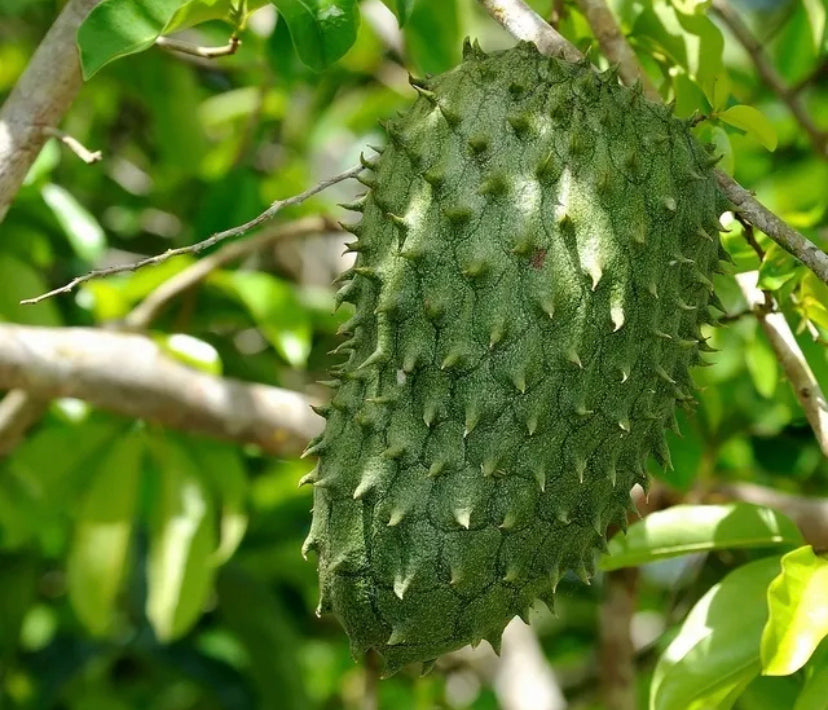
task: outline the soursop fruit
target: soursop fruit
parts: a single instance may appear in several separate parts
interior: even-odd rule
[[[674,407],[692,398],[689,367],[698,363],[718,259],[721,200],[711,168],[715,160],[693,139],[687,122],[618,83],[615,74],[542,56],[530,43],[489,55],[467,44],[462,64],[446,74],[414,83],[420,95],[410,111],[387,124],[388,143],[362,180],[370,189],[351,209],[363,213],[350,248],[358,256],[337,297],[356,306],[338,351],[348,358],[336,368],[325,433],[307,449],[320,460],[306,480],[315,486],[312,526],[304,548],[318,551],[322,612],[334,612],[349,634],[355,655],[373,647],[384,657],[389,671],[487,638],[497,648],[504,625],[539,598],[550,603],[559,577],[569,569],[587,579],[609,524],[624,524],[633,484],[646,482],[644,463],[652,453],[663,465],[670,459],[663,432],[675,426]]]

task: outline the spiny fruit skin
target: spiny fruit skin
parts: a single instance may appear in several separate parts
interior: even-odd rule
[[[650,454],[669,465],[664,430],[673,426],[675,405],[691,398],[689,367],[700,362],[700,324],[710,320],[711,275],[718,265],[719,197],[709,155],[692,139],[686,123],[616,82],[615,75],[541,56],[530,44],[488,56],[467,44],[463,63],[451,72],[416,83],[420,96],[409,112],[387,124],[388,145],[371,165],[366,196],[349,207],[361,212],[354,268],[345,275],[338,300],[355,304],[355,316],[342,328],[349,338],[337,349],[348,357],[334,372],[340,381],[329,406],[325,434],[308,448],[320,461],[306,481],[315,484],[312,526],[304,548],[318,551],[322,611],[336,613],[350,636],[355,655],[373,647],[384,656],[389,671],[487,638],[496,647],[505,624],[539,598],[550,603],[559,577],[570,568],[586,579],[611,523],[624,524],[631,486],[646,482],[644,463]]]

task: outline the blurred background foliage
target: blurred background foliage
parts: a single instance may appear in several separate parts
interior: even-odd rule
[[[0,466],[0,707],[123,710],[364,708],[364,668],[351,660],[345,636],[331,618],[316,618],[316,569],[299,554],[309,522],[311,492],[296,485],[313,462],[267,456],[254,447],[210,441],[109,415],[75,400],[60,400]],[[130,274],[89,282],[75,294],[24,308],[17,303],[90,270],[185,245],[254,217],[276,198],[287,197],[356,163],[365,146],[384,142],[379,121],[406,107],[414,96],[407,75],[444,71],[459,62],[462,39],[470,34],[488,51],[514,42],[470,0],[396,0],[387,4],[408,20],[401,31],[392,12],[377,0],[355,6],[355,41],[335,63],[296,50],[287,24],[269,4],[249,16],[237,54],[208,61],[155,48],[106,64],[85,86],[61,127],[89,147],[103,150],[103,162],[87,166],[53,140],[45,146],[0,230],[0,319],[24,324],[116,327],[154,289],[195,260],[186,256]],[[651,76],[679,115],[722,113],[735,105],[753,106],[764,116],[742,129],[711,119],[695,129],[724,155],[722,165],[781,216],[823,247],[828,243],[828,167],[778,97],[758,79],[754,65],[701,0],[615,0],[613,9]],[[347,263],[338,231],[283,241],[221,269],[171,303],[150,325],[151,336],[182,361],[208,372],[304,391],[320,399],[336,329],[348,313],[333,313],[332,279]],[[731,272],[716,283],[729,314],[727,326],[713,331],[711,366],[696,373],[701,389],[696,415],[681,418],[682,437],[671,440],[674,472],[651,471],[681,498],[729,481],[749,481],[811,496],[828,493],[828,466],[757,322],[748,314]],[[692,605],[731,569],[762,556],[761,550],[721,551],[644,567],[633,627],[643,708],[656,661]],[[828,130],[825,7],[823,0],[744,0],[735,7],[758,36],[781,77],[800,92],[810,114]],[[823,388],[828,387],[828,290],[762,234],[763,260],[746,244],[740,223],[731,219],[723,241],[737,263],[730,272],[760,269],[761,284],[776,294]],[[602,708],[596,689],[598,616],[603,587],[601,578],[589,588],[568,577],[560,585],[558,617],[539,611],[533,621],[548,661],[573,708]],[[381,708],[497,708],[495,688],[459,662],[446,661],[428,676],[403,672],[378,686]],[[0,100],[7,95],[60,8],[55,0],[0,0]],[[757,679],[738,702],[743,709],[790,708],[807,675]],[[583,50],[594,44],[587,22],[571,1],[532,0],[530,4]],[[343,184],[279,216],[280,225],[315,213],[344,218],[336,204],[356,194],[355,185]],[[213,19],[185,31],[184,39],[202,45],[224,45],[233,28]],[[779,141],[774,152],[761,145],[769,130]]]

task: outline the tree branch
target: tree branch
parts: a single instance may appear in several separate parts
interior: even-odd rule
[[[712,7],[713,11],[723,22],[749,55],[760,76],[768,87],[785,103],[796,120],[809,137],[818,155],[824,159],[828,159],[828,133],[821,131],[810,116],[796,90],[788,86],[767,57],[760,42],[726,0],[713,0]]]
[[[794,394],[802,407],[823,453],[828,457],[828,405],[819,385],[805,358],[783,313],[779,312],[770,295],[757,287],[759,273],[754,271],[735,275],[737,282],[750,308],[754,313],[767,337],[776,356],[794,390]],[[768,305],[773,308],[775,312],[769,312]]]
[[[583,58],[581,52],[570,43],[527,5],[521,0],[478,0],[490,15],[517,39],[532,42],[540,52],[549,56],[557,56],[573,62]]]
[[[718,181],[725,194],[734,205],[735,211],[812,270],[822,282],[828,285],[828,255],[761,204],[744,188],[731,178],[720,171],[716,171]],[[492,16],[517,38],[534,42],[541,52],[547,54],[564,54],[564,48],[559,47],[562,41],[568,45],[565,55],[567,59],[576,60],[582,56],[579,51],[520,0],[478,0]],[[609,43],[605,41],[600,47],[609,60],[620,64],[624,57],[616,53],[618,42]],[[636,68],[629,64],[630,73],[634,75]],[[603,33],[598,37],[599,43],[607,34]],[[523,31],[522,27],[531,27],[531,32]],[[618,29],[614,36],[624,36]],[[603,0],[592,0],[597,3]]]
[[[176,256],[187,254],[195,255],[225,240],[241,236],[273,218],[283,208],[300,204],[310,197],[333,185],[358,175],[365,168],[359,165],[321,182],[298,195],[275,201],[262,213],[245,223],[217,233],[195,244],[168,250],[160,254],[144,258],[134,262],[93,270],[74,279],[65,285],[38,296],[22,300],[21,305],[33,305],[59,294],[70,292],[79,285],[93,279],[128,272],[132,272],[149,265],[162,263]]]
[[[45,328],[0,324],[0,389],[22,389],[41,399],[68,397],[78,398],[116,414],[153,421],[174,428],[239,442],[256,444],[268,453],[282,455],[299,453],[309,439],[321,431],[322,422],[309,408],[310,401],[303,395],[283,389],[200,373],[172,359],[153,341],[140,335],[115,333],[91,328]]]
[[[828,255],[812,242],[777,216],[754,198],[751,193],[740,185],[733,178],[718,170],[716,174],[720,187],[733,204],[735,212],[749,223],[767,235],[781,247],[808,267],[824,283],[828,284]]]
[[[42,126],[56,126],[73,101],[82,82],[75,37],[77,29],[83,19],[101,0],[70,0],[45,36],[21,77],[0,110],[0,223],[4,217],[28,171],[48,136]]]
[[[604,0],[576,0],[577,4],[586,18],[594,34],[606,56],[618,64],[620,77],[625,84],[632,85],[637,80],[642,82],[644,93],[649,99],[655,102],[661,101],[660,94],[647,75]]]

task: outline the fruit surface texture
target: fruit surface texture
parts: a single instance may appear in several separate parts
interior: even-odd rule
[[[699,363],[720,249],[718,242],[720,203],[710,155],[693,139],[687,123],[617,82],[616,74],[541,56],[531,44],[488,55],[467,44],[462,64],[446,74],[414,83],[420,95],[408,113],[387,123],[388,144],[362,174],[368,192],[349,208],[362,212],[351,248],[357,255],[354,268],[343,276],[338,300],[355,306],[341,343],[325,433],[308,448],[320,461],[306,481],[314,485],[313,523],[304,548],[318,552],[322,612],[334,612],[349,633],[355,654],[376,648],[390,671],[487,638],[496,647],[505,624],[539,598],[550,604],[559,578],[569,569],[587,579],[610,524],[624,524],[634,483],[646,483],[645,462],[651,454],[664,466],[670,462],[664,431],[675,426],[675,407],[692,398],[689,368]]]

